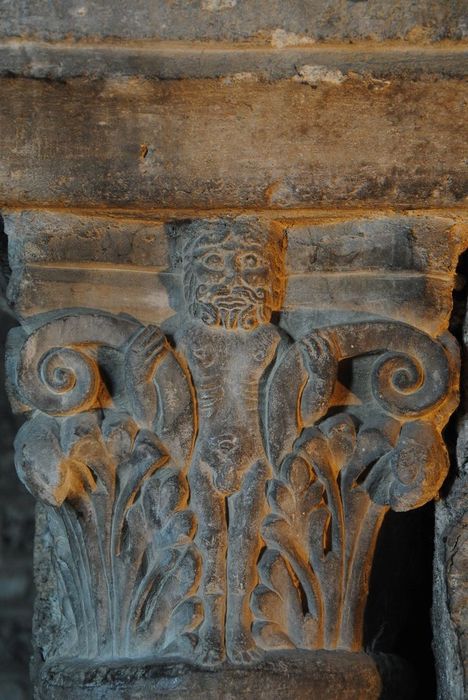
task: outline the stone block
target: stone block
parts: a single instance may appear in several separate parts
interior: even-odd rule
[[[310,84],[324,82],[341,83],[351,74],[377,88],[382,88],[393,79],[418,79],[463,78],[466,73],[467,54],[463,43],[445,42],[432,46],[404,42],[380,47],[373,42],[334,44],[321,43],[282,47],[241,43],[232,45],[216,42],[204,43],[194,42],[181,48],[178,42],[151,42],[149,46],[144,42],[46,42],[30,39],[16,40],[0,39],[0,75],[6,77],[19,76],[61,81],[81,77],[105,78],[122,76],[166,80],[223,78],[228,84],[257,80],[270,81],[294,77]]]
[[[253,695],[261,700],[269,700],[273,697],[279,700],[346,700],[391,700],[396,697],[400,700],[410,700],[414,689],[414,680],[409,669],[397,659],[391,659],[385,669],[378,655],[374,659],[364,654],[355,653],[318,651],[311,655],[286,653],[273,655],[257,669],[226,668],[216,672],[202,670],[188,664],[174,662],[161,665],[109,664],[90,667],[79,663],[67,668],[61,663],[52,664],[45,668],[37,693],[37,700],[66,700],[72,691],[75,700],[98,700],[110,698],[117,700],[189,699],[194,700],[231,700],[251,698]]]
[[[280,208],[343,206],[451,206],[463,204],[468,189],[464,159],[467,128],[464,104],[467,87],[458,79],[391,80],[384,84],[350,76],[339,83],[323,80],[315,85],[303,84],[296,76],[275,82],[210,80],[158,81],[124,77],[90,81],[80,78],[62,82],[14,78],[1,80],[0,130],[4,141],[11,144],[0,165],[0,203],[12,205],[19,202],[60,207],[181,208],[188,212],[194,208]]]
[[[31,653],[31,623],[33,603],[32,568],[32,553],[34,534],[34,501],[17,480],[14,468],[13,451],[14,434],[21,424],[12,414],[5,391],[4,362],[4,349],[5,339],[8,329],[16,325],[11,315],[0,311],[0,698],[11,700],[26,700],[32,695],[28,675],[29,658]]]
[[[444,490],[443,497],[436,505],[435,553],[434,560],[434,593],[432,615],[434,634],[433,649],[437,667],[438,679],[438,699],[443,700],[448,697],[454,700],[462,700],[466,697],[468,688],[468,519],[467,510],[468,486],[468,421],[466,415],[460,419],[457,449],[457,466],[454,470],[453,477]],[[465,383],[468,378],[465,371]]]
[[[468,493],[466,472],[456,478],[449,497],[437,504],[436,517],[435,564],[435,577],[433,611],[434,638],[433,647],[437,664],[439,683],[439,699],[449,697],[455,700],[463,700],[466,696],[468,684],[468,641],[467,637],[468,621],[468,580],[467,576],[468,562],[468,521],[466,513],[466,501]]]

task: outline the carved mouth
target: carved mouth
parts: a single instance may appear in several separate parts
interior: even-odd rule
[[[192,313],[200,318],[208,325],[219,325],[229,329],[242,328],[249,331],[256,326],[262,317],[263,310],[265,305],[266,291],[262,288],[254,289],[242,286],[231,287],[226,285],[214,286],[209,288],[205,285],[200,285],[196,291],[196,304],[192,309]]]
[[[262,302],[264,298],[263,290],[255,291],[248,287],[236,287],[231,289],[227,288],[218,290],[213,296],[214,301],[220,306],[225,308],[232,309],[239,307],[244,307],[247,305]]]
[[[229,299],[219,298],[215,297],[216,305],[220,308],[228,310],[239,310],[251,305],[251,301],[245,298],[240,298],[236,297],[234,298],[230,297]]]

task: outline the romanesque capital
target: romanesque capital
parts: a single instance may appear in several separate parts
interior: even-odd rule
[[[222,667],[252,668],[282,653],[362,649],[363,616],[377,535],[387,510],[404,511],[419,507],[437,495],[447,473],[448,459],[441,432],[457,402],[458,352],[448,332],[435,337],[405,322],[380,319],[321,324],[284,322],[284,298],[289,282],[285,259],[287,240],[284,232],[247,217],[187,225],[177,245],[181,299],[166,328],[130,317],[81,307],[35,315],[10,333],[8,352],[11,404],[28,418],[16,437],[16,468],[23,483],[42,504],[49,539],[52,638],[47,649],[47,663],[154,658],[159,664],[179,660],[201,669]]]

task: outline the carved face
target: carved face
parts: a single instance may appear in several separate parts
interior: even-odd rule
[[[273,288],[271,255],[262,246],[249,241],[248,245],[238,241],[226,240],[217,245],[211,241],[202,241],[192,249],[189,272],[186,278],[185,292],[191,313],[208,325],[222,326],[229,330],[239,328],[250,330],[270,319],[273,301]]]

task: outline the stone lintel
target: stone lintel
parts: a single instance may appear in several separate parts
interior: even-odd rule
[[[459,79],[374,81],[360,77],[330,78],[311,66],[297,76],[271,83],[247,79],[157,81],[134,76],[92,80],[82,78],[60,81],[7,78],[1,79],[0,129],[4,142],[12,144],[0,165],[0,205],[25,204],[91,208],[109,206],[124,208],[290,208],[378,206],[423,207],[462,206],[466,198],[465,134],[467,130],[464,101],[466,87]]]

